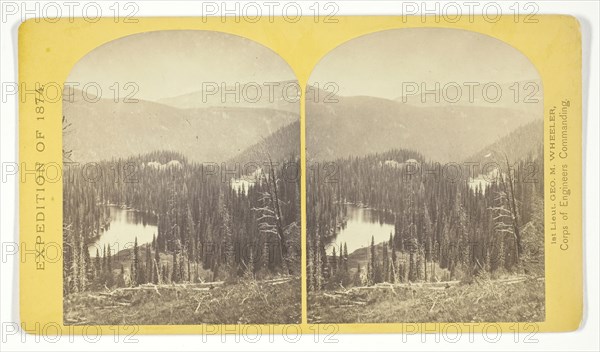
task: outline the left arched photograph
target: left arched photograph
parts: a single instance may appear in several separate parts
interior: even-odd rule
[[[64,244],[63,305],[65,325],[291,324],[301,322],[300,135],[300,88],[292,70],[280,56],[267,47],[245,38],[218,31],[150,31],[121,38],[96,48],[78,61],[68,76],[63,97],[63,240]]]

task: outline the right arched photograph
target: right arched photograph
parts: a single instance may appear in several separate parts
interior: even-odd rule
[[[501,40],[471,31],[437,28],[390,29],[365,35],[341,44],[324,56],[314,68],[306,88],[307,261],[308,323],[485,322],[539,322],[545,320],[544,240],[544,179],[543,86],[539,73],[526,56]]]

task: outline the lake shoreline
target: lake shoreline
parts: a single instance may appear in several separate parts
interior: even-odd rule
[[[137,238],[138,245],[142,245],[150,243],[155,239],[158,234],[158,217],[153,214],[122,205],[105,203],[106,204],[99,205],[108,208],[109,220],[105,225],[103,231],[97,235],[93,237],[93,241],[87,245],[88,250],[91,258],[95,258],[97,252],[102,258],[104,249],[110,246],[111,250],[111,254],[115,254],[130,247],[132,248]]]

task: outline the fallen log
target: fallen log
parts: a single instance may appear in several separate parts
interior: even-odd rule
[[[286,281],[280,281],[271,283],[267,283],[267,285],[272,286],[283,284],[290,282],[292,280],[288,280]]]
[[[331,294],[324,292],[323,294],[324,296],[336,299],[340,298],[342,297],[339,297],[333,294]]]
[[[331,306],[331,308],[347,308],[354,307],[359,305],[362,306],[366,305],[366,303],[364,302],[349,302],[353,304],[346,304],[334,306]]]
[[[279,278],[273,279],[268,280],[258,281],[259,284],[277,284],[286,283],[292,280],[292,277],[287,277],[283,278]]]
[[[147,290],[151,290],[155,291],[160,294],[159,290],[166,290],[189,289],[205,289],[207,290],[213,287],[223,285],[225,281],[219,281],[215,282],[198,283],[190,284],[165,284],[161,285],[145,284],[139,286],[133,287],[128,287],[118,288],[110,292],[104,292],[100,293],[101,295],[112,296],[116,293],[123,292],[134,291]]]
[[[350,292],[348,291],[335,291],[332,293],[339,295],[350,295]]]

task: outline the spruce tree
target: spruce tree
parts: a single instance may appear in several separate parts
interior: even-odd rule
[[[177,251],[173,251],[173,261],[172,268],[171,281],[174,283],[178,283],[179,281],[179,277],[178,258]],[[213,269],[213,274],[216,270]]]
[[[389,267],[388,260],[389,262],[388,253],[388,247],[387,243],[384,242],[382,245],[383,248],[382,253],[382,281],[390,282],[389,281]]]
[[[155,253],[153,269],[153,283],[157,284],[160,283],[161,274],[162,274],[159,270],[160,261],[160,257],[158,247],[156,247],[154,253]]]
[[[110,244],[108,244],[107,247],[107,270],[112,276],[112,266],[111,249]]]
[[[102,273],[104,274],[107,270],[107,264],[106,253],[107,255],[106,249],[106,245],[104,245],[103,248],[102,266]]]
[[[95,267],[95,276],[96,278],[100,278],[101,277],[102,269],[101,259],[98,247],[96,247]]]
[[[132,265],[132,278],[133,286],[137,286],[141,283],[140,280],[141,276],[139,270],[140,272],[139,252],[137,236],[135,237],[133,253],[134,251],[134,253]]]
[[[335,245],[332,250],[332,259],[331,261],[332,275],[336,275],[335,274],[337,270],[337,258]]]
[[[397,267],[397,262],[396,245],[395,241],[392,239],[390,239],[391,257],[391,282],[393,283],[397,282],[398,278]]]
[[[344,268],[345,273],[348,273],[348,253],[347,244],[345,241],[344,246],[344,250],[343,254],[344,260],[343,262]]]
[[[145,282],[152,282],[154,281],[153,276],[153,272],[152,257],[150,247],[151,247],[148,243],[146,246],[146,255],[145,253],[146,259],[146,263],[145,267],[146,271],[145,276]]]

